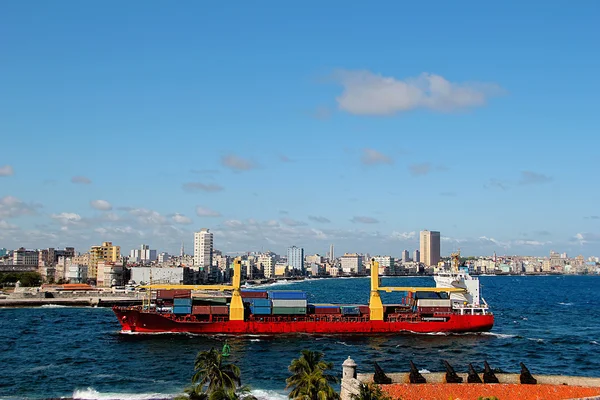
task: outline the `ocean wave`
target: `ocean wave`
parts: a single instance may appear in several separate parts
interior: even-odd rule
[[[57,365],[53,364],[48,364],[50,365],[45,365],[41,366],[33,367],[27,370],[29,372],[38,372],[53,369],[57,368]]]
[[[430,373],[432,372],[426,369],[420,369],[418,372],[422,374],[425,373]]]
[[[489,336],[493,336],[499,338],[505,339],[512,338],[516,338],[517,336],[518,335],[506,334],[491,332],[482,332],[481,335]]]
[[[173,394],[155,393],[113,393],[109,392],[101,393],[91,387],[83,390],[79,389],[74,391],[72,396],[74,400],[163,400],[172,399],[179,395],[178,393]]]
[[[46,304],[39,306],[42,308],[68,308],[70,307],[66,305],[52,304]]]
[[[270,390],[254,389],[256,390],[251,390],[251,392],[249,392],[259,400],[287,400],[288,396],[285,394],[278,392]]]
[[[286,280],[283,280],[272,283],[263,284],[250,286],[245,289],[264,288],[266,288],[276,286],[285,286],[294,284],[302,282],[304,282],[304,280],[292,280],[290,281]]]
[[[590,344],[599,345],[600,345],[600,343],[598,343],[598,342],[594,340],[595,341],[591,341]]]
[[[557,304],[565,306],[570,306],[574,304],[570,302],[569,302],[560,302]]]

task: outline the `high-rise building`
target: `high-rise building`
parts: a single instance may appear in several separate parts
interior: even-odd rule
[[[335,260],[334,245],[332,244],[331,243],[330,248],[329,257],[331,262],[333,262]]]
[[[93,279],[97,279],[97,271],[98,263],[102,261],[107,262],[115,262],[119,260],[120,256],[120,246],[113,246],[112,242],[103,242],[101,246],[92,246],[90,250],[90,257],[88,267],[88,278]]]
[[[424,230],[420,232],[420,253],[422,261],[426,266],[436,266],[440,260],[440,232]]]
[[[130,255],[130,260],[136,262],[141,262],[148,263],[157,260],[157,250],[151,250],[148,245],[142,244],[139,249],[135,249],[131,250]]]
[[[416,262],[420,262],[420,252],[417,248],[415,251],[414,249],[413,256],[413,261]]]
[[[410,261],[410,258],[408,250],[404,250],[402,253],[402,262],[405,263]]]
[[[395,275],[396,273],[395,265],[395,261],[394,257],[388,256],[373,256],[373,260],[379,264],[379,275]]]
[[[208,231],[210,230],[206,228],[202,228],[199,232],[194,232],[194,265],[200,267],[212,267],[213,238],[213,234]]]
[[[287,265],[292,269],[304,272],[304,249],[294,246],[290,246],[287,251]]]
[[[359,254],[354,253],[348,254],[350,253],[346,253],[340,257],[341,269],[344,274],[365,274],[365,268],[363,264],[363,256]]]
[[[275,266],[276,262],[275,255],[270,252],[258,255],[258,262],[257,260],[258,265],[263,271],[265,278],[275,278]]]

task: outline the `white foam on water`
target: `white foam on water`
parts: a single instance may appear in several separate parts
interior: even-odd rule
[[[52,304],[46,304],[39,306],[42,308],[68,308],[70,307],[66,305]]]
[[[302,282],[304,282],[304,280],[294,280],[290,281],[286,280],[283,280],[272,283],[264,284],[251,286],[245,289],[264,288],[275,286],[285,286],[294,284]]]
[[[39,366],[30,368],[28,371],[29,372],[36,372],[48,370],[57,368],[58,367],[54,364],[48,364],[50,365]]]
[[[348,347],[352,347],[352,346],[346,343],[341,341],[338,341],[335,343],[340,344]]]
[[[504,339],[513,338],[514,338],[518,335],[504,334],[492,332],[482,332],[481,335],[492,336]]]
[[[560,302],[557,304],[565,306],[570,306],[574,304],[570,302],[569,302]]]
[[[86,389],[78,389],[74,391],[72,397],[76,400],[145,400],[168,399],[172,399],[179,395],[178,393],[174,394],[154,393],[142,393],[138,394],[134,393],[116,393],[106,392],[102,393],[90,387]]]
[[[426,369],[420,369],[422,370],[417,371],[422,374],[425,373],[430,373],[432,372]]]
[[[250,342],[258,342],[262,340],[259,339],[251,339]]]
[[[526,338],[529,340],[534,341],[539,343],[543,343],[544,341],[544,339],[538,338]]]
[[[599,345],[600,345],[600,343],[599,343],[596,341],[591,341],[590,344]]]
[[[254,389],[256,390],[251,390],[251,392],[249,392],[259,400],[287,400],[288,396],[285,394],[278,392],[270,390]]]

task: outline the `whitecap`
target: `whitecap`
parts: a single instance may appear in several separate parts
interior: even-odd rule
[[[569,302],[560,302],[557,304],[565,306],[570,306],[574,304],[570,302]]]
[[[287,400],[288,396],[285,394],[280,392],[269,390],[258,389],[254,389],[249,392],[259,400]]]
[[[422,370],[417,371],[422,374],[425,373],[430,373],[432,372],[426,369],[420,369]]]
[[[515,338],[517,335],[506,334],[491,332],[482,332],[481,335],[492,336],[504,339],[511,338]]]
[[[74,400],[146,400],[169,399],[175,398],[178,394],[150,393],[127,393],[105,392],[100,392],[90,387],[86,389],[78,389],[74,391],[72,396]]]

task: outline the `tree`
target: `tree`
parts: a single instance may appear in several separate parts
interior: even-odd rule
[[[189,400],[256,400],[255,397],[249,394],[250,389],[246,386],[241,386],[240,371],[238,367],[234,364],[228,363],[223,363],[223,356],[216,350],[212,347],[211,350],[199,352],[196,358],[194,366],[195,371],[192,377],[192,385],[184,390],[184,395],[177,397],[178,400],[188,399]]]
[[[351,396],[352,400],[391,400],[391,398],[384,393],[382,391],[380,386],[376,384],[372,383],[366,384],[361,382],[359,389],[359,394],[354,394]]]
[[[310,351],[305,349],[301,351],[301,357],[292,361],[288,369],[292,374],[286,381],[286,389],[292,389],[289,395],[289,399],[300,400],[330,400],[339,399],[339,396],[330,385],[338,381],[337,377],[328,373],[333,367],[333,363],[324,361],[323,358],[323,353]]]

